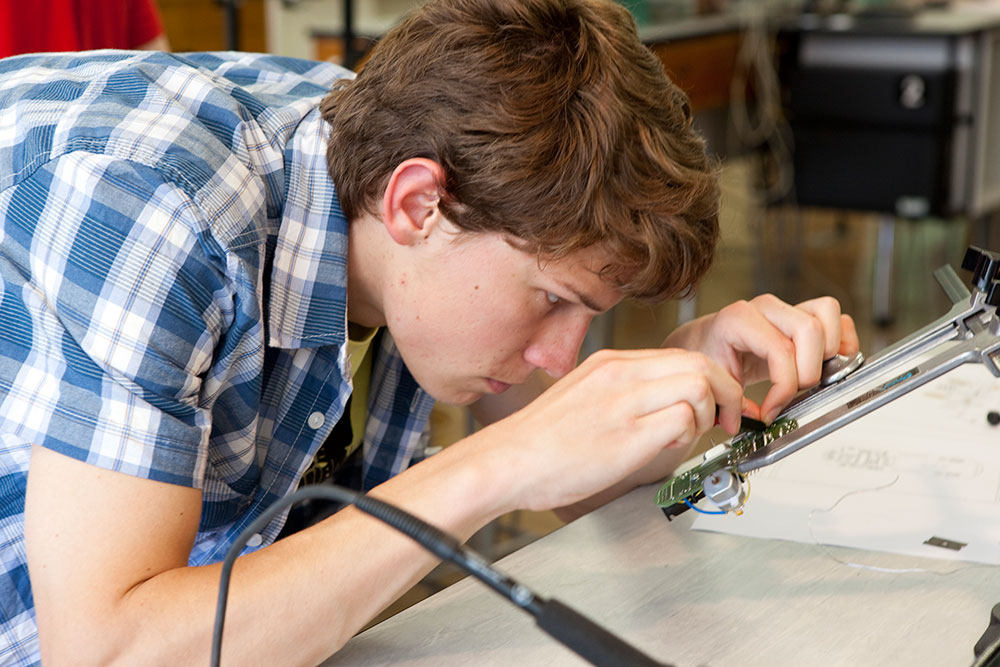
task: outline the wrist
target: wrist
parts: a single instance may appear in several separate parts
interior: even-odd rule
[[[488,520],[492,520],[504,514],[521,509],[521,494],[518,483],[524,472],[518,463],[519,451],[504,434],[505,430],[502,426],[507,420],[502,421],[483,428],[447,449],[456,457],[454,465],[462,467],[463,484],[468,484],[479,512],[489,515]]]
[[[697,343],[702,337],[701,333],[712,315],[705,315],[683,324],[670,333],[664,341],[661,347],[668,348],[678,348],[692,350],[697,348]]]
[[[455,443],[374,489],[372,495],[403,507],[415,515],[443,529],[465,539],[494,519],[516,508],[515,496],[510,479],[509,461],[504,461],[502,449],[495,444],[488,429],[484,429]]]

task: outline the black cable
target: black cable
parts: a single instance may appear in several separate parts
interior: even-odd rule
[[[484,583],[533,616],[541,629],[591,663],[600,667],[671,667],[654,660],[597,624],[554,599],[544,600],[525,587],[492,567],[484,557],[465,546],[454,537],[399,508],[366,495],[333,485],[325,484],[304,487],[272,504],[240,534],[228,550],[222,564],[212,646],[211,665],[216,667],[220,664],[222,635],[232,568],[238,555],[249,538],[262,530],[278,514],[286,508],[302,500],[321,499],[350,504],[405,534],[439,558],[452,563]]]
[[[239,553],[251,536],[261,531],[278,514],[286,508],[298,502],[309,499],[319,499],[330,500],[352,505],[359,494],[350,490],[330,485],[314,485],[302,487],[293,493],[280,499],[269,507],[246,528],[239,535],[227,551],[222,563],[216,612],[214,623],[211,662],[212,667],[219,667],[221,655],[221,647],[232,567]]]
[[[971,667],[1000,667],[1000,638],[996,638],[981,647],[981,652],[977,653]],[[977,648],[981,645],[977,643]]]

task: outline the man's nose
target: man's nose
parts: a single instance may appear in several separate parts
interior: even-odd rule
[[[563,317],[553,318],[543,326],[524,351],[524,358],[529,364],[541,369],[554,378],[559,378],[567,374],[576,366],[578,354],[592,319],[591,315],[577,314],[568,314]]]

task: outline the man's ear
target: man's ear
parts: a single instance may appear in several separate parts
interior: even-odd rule
[[[385,190],[382,203],[382,215],[383,223],[391,236],[397,243],[408,245],[427,238],[432,228],[440,219],[439,205],[441,188],[444,181],[444,169],[436,162],[423,158],[412,158],[404,161],[397,166],[391,176]]]

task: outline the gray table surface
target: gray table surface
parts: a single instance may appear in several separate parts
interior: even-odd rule
[[[654,487],[642,488],[502,559],[496,566],[545,597],[553,597],[592,618],[656,658],[679,667],[710,665],[768,666],[793,665],[969,665],[973,659],[972,647],[986,628],[992,606],[1000,600],[1000,567],[919,558],[765,539],[747,538],[691,530],[692,511],[669,523],[653,503]],[[353,638],[327,665],[578,665],[586,663],[536,628],[532,619],[477,582],[466,579]],[[878,568],[927,570],[914,573],[891,573],[849,567],[836,559]]]

